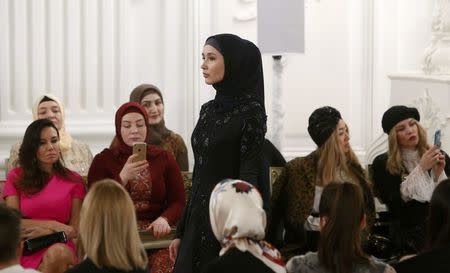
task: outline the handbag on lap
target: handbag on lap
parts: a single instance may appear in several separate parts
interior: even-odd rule
[[[25,256],[30,255],[36,252],[37,251],[56,243],[67,243],[68,240],[66,234],[62,231],[58,232],[56,232],[51,234],[35,238],[26,240],[24,242],[23,255]]]

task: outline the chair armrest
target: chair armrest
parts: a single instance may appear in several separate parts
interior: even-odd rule
[[[146,231],[139,231],[139,235],[143,244],[145,249],[153,249],[168,248],[172,240],[175,239],[176,235],[176,228],[172,228],[171,232],[167,235],[159,238],[154,237],[152,232]]]

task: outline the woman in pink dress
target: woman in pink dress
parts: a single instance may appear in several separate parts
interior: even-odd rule
[[[20,167],[14,168],[8,173],[4,191],[4,195],[7,206],[20,210],[22,214],[22,238],[30,239],[61,231],[65,232],[69,240],[66,244],[58,243],[21,258],[21,265],[25,268],[33,268],[43,272],[63,272],[77,261],[75,247],[72,240],[77,237],[77,231],[81,206],[85,193],[85,188],[81,176],[65,168],[60,160],[59,137],[58,131],[54,124],[48,119],[39,119],[30,124],[26,130],[19,154]]]

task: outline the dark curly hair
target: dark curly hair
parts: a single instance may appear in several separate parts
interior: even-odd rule
[[[46,128],[50,127],[56,130],[59,140],[59,131],[50,119],[39,119],[32,122],[27,128],[25,132],[22,144],[19,151],[19,163],[23,171],[22,175],[19,179],[18,184],[18,189],[27,194],[34,194],[42,190],[49,180],[51,175],[42,169],[40,168],[37,156],[37,152],[39,148],[41,139],[41,132]],[[53,164],[53,171],[63,177],[72,180],[67,170],[61,161],[61,155],[59,155],[59,159]]]

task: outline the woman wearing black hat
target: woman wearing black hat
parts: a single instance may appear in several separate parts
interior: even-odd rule
[[[213,86],[216,91],[216,97],[202,106],[198,121],[192,134],[191,140],[195,161],[193,173],[193,182],[190,197],[182,219],[177,227],[177,239],[173,240],[170,247],[171,256],[175,261],[174,273],[182,273],[200,272],[204,266],[214,258],[219,256],[220,244],[215,237],[210,224],[209,207],[209,199],[216,184],[226,178],[239,179],[247,181],[252,184],[258,186],[260,182],[258,177],[261,172],[263,146],[266,129],[266,117],[264,105],[264,92],[262,62],[260,51],[254,44],[233,34],[219,34],[208,38],[203,48],[203,62],[201,67],[206,84]]]
[[[331,182],[348,181],[361,186],[364,194],[365,211],[369,227],[373,223],[375,214],[373,196],[364,171],[349,144],[349,131],[339,112],[332,107],[326,106],[315,110],[309,118],[308,132],[318,148],[307,156],[293,159],[288,163],[273,186],[272,204],[272,214],[269,229],[269,240],[271,240],[279,221],[284,221],[285,231],[285,245],[280,248],[285,260],[310,250],[316,250],[319,227],[318,207],[323,187]]]
[[[424,242],[424,226],[428,211],[429,201],[434,189],[439,182],[445,179],[450,172],[448,156],[435,145],[431,146],[427,143],[426,132],[420,124],[420,115],[416,108],[400,106],[390,107],[384,114],[382,120],[383,131],[388,135],[389,152],[377,156],[373,162],[374,177],[373,175],[375,192],[382,202],[386,204],[389,210],[391,218],[391,238],[398,254],[416,253],[422,249]]]

